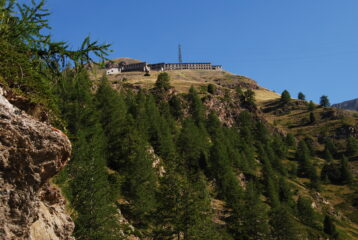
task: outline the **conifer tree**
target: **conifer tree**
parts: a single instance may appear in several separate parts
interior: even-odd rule
[[[330,104],[329,100],[327,96],[323,95],[322,97],[321,95],[320,101],[320,105],[324,107],[329,107],[330,105]]]
[[[169,100],[170,110],[170,111],[173,117],[178,120],[178,119],[182,118],[183,114],[182,104],[180,98],[176,95],[175,95]]]
[[[228,220],[230,224],[229,226],[231,234],[235,239],[250,240],[264,240],[270,238],[269,231],[269,223],[268,213],[265,205],[261,202],[258,194],[252,181],[247,184],[247,188],[242,202],[239,209],[233,209],[233,212],[231,216]]]
[[[297,201],[297,212],[299,217],[304,224],[311,226],[315,226],[315,219],[314,212],[311,206],[311,201],[308,199],[304,197],[300,196]]]
[[[289,102],[291,99],[291,97],[290,93],[286,90],[284,90],[281,95],[281,97],[280,101],[285,104]]]
[[[296,140],[293,134],[292,133],[288,133],[286,136],[285,143],[286,141],[287,146],[291,147],[295,147],[296,145]]]
[[[328,149],[329,151],[333,156],[333,157],[336,156],[338,151],[337,152],[337,148],[335,144],[331,138],[327,137],[325,140],[325,150]]]
[[[74,235],[78,238],[91,240],[92,239],[114,240],[120,238],[120,229],[117,220],[117,211],[114,205],[112,194],[116,195],[110,187],[105,171],[105,160],[100,146],[103,142],[98,135],[88,136],[84,129],[77,133],[78,139],[74,147],[73,158],[73,162],[70,173],[71,180],[69,185],[71,194],[71,205],[77,212],[75,219],[75,227]]]
[[[159,201],[158,204],[158,209],[156,213],[156,230],[155,235],[156,239],[167,239],[174,236],[179,239],[183,231],[182,222],[184,215],[184,194],[187,184],[187,179],[181,175],[183,172],[179,170],[179,168],[172,166],[168,166],[166,169],[166,173],[160,180],[160,186],[158,196]]]
[[[199,239],[197,240],[216,239],[220,239],[221,237],[216,230],[214,225],[212,219],[210,196],[207,189],[207,185],[206,180],[203,174],[200,172],[196,174],[189,177],[190,181],[184,194],[184,212],[182,224],[183,226],[184,240]]]
[[[100,117],[101,123],[103,127],[106,140],[106,152],[107,162],[110,167],[117,170],[121,167],[117,164],[119,164],[123,156],[120,147],[122,143],[122,139],[124,132],[124,122],[126,119],[127,109],[126,105],[122,96],[112,89],[105,77],[102,81],[96,94],[97,108],[100,113]]]
[[[325,148],[324,153],[324,159],[328,162],[332,162],[333,161],[333,157],[329,149],[330,148]]]
[[[315,189],[316,191],[320,191],[320,180],[318,175],[317,172],[316,168],[313,166],[312,165],[310,172],[309,179],[310,177],[310,184],[311,188]]]
[[[124,159],[126,162],[126,166],[123,170],[125,171],[126,186],[123,192],[131,198],[133,207],[133,212],[138,219],[144,220],[155,210],[157,203],[155,195],[157,183],[155,171],[152,166],[153,159],[148,150],[149,148],[145,141],[135,129],[132,129],[126,143],[124,143],[126,148],[126,155]]]
[[[347,140],[347,151],[346,149],[347,156],[352,157],[357,155],[358,153],[358,140],[353,137],[349,137]]]
[[[284,177],[281,177],[279,180],[279,198],[280,202],[286,204],[291,207],[292,207],[293,203],[292,194],[290,187]]]
[[[331,218],[327,215],[326,215],[324,219],[323,226],[324,233],[325,233],[330,236],[334,238],[332,239],[338,239],[339,234],[338,233],[336,230],[336,228]]]
[[[108,180],[108,176],[106,172],[106,161],[104,151],[104,138],[103,131],[99,122],[99,115],[95,108],[93,97],[90,88],[90,81],[86,72],[79,72],[81,73],[64,75],[58,92],[62,95],[60,105],[63,115],[69,124],[69,128],[71,136],[77,136],[74,142],[73,159],[67,167],[69,194],[69,198],[71,201],[71,205],[76,211],[76,216],[74,216],[76,227],[74,233],[75,236],[82,239],[119,239],[120,228],[116,219],[117,212],[112,198],[118,194],[111,191],[120,191],[111,188]]]
[[[316,154],[315,144],[314,140],[310,137],[306,137],[304,140],[309,150],[309,155],[310,153],[311,157],[314,157]]]
[[[283,206],[278,206],[280,207],[275,208],[271,211],[270,218],[270,225],[272,226],[271,235],[273,239],[286,240],[296,240],[301,239],[297,228],[297,224],[291,215],[287,207]]]
[[[164,72],[158,75],[157,80],[155,84],[155,87],[158,89],[166,91],[170,89],[171,88],[170,83],[170,77],[168,73]]]
[[[306,100],[306,99],[305,95],[301,92],[299,92],[298,95],[298,99],[301,100]]]
[[[348,161],[346,157],[344,155],[341,160],[340,166],[341,178],[341,182],[344,184],[349,184],[351,183],[353,178],[352,175],[351,171],[348,165]]]
[[[244,106],[248,109],[250,110],[254,110],[256,107],[255,92],[253,90],[249,89],[242,94],[240,99],[243,105]]]
[[[208,164],[208,157],[209,145],[206,133],[202,131],[202,128],[199,128],[191,119],[185,120],[185,122],[178,139],[178,150],[180,155],[184,161],[184,165],[188,168],[200,169],[205,169]]]
[[[306,141],[301,140],[298,145],[295,156],[295,158],[298,163],[298,175],[301,176],[309,177],[311,175],[312,171],[312,163],[311,163],[309,150],[305,142]]]
[[[310,117],[310,122],[311,124],[316,122],[316,118],[314,113],[312,112],[310,112],[309,119]]]
[[[190,108],[189,110],[191,114],[193,119],[198,126],[201,126],[205,121],[205,110],[201,100],[197,92],[193,86],[189,89],[189,92],[188,96],[190,104]]]

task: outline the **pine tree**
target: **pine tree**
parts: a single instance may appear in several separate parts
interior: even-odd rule
[[[170,111],[173,117],[178,120],[179,119],[181,119],[183,115],[182,103],[180,99],[177,95],[175,95],[169,100],[170,110]]]
[[[346,149],[347,156],[352,157],[357,155],[358,153],[358,140],[353,137],[349,137],[347,140],[347,151]]]
[[[205,109],[199,96],[197,92],[193,86],[189,89],[188,99],[189,98],[190,107],[189,111],[191,114],[193,119],[198,126],[204,124],[205,120]]]
[[[287,146],[291,147],[295,147],[296,145],[296,140],[293,134],[292,133],[288,133],[286,136],[285,143],[286,141]]]
[[[247,184],[247,188],[244,197],[239,209],[233,209],[233,212],[231,216],[228,220],[230,224],[229,226],[229,230],[235,239],[250,240],[264,240],[269,238],[269,220],[267,211],[267,207],[262,203],[252,181]]]
[[[297,201],[297,210],[298,216],[303,223],[310,226],[315,226],[315,215],[313,210],[311,206],[311,201],[308,199],[304,197],[300,196]]]
[[[166,173],[160,180],[160,186],[158,196],[158,209],[156,213],[156,231],[154,235],[155,239],[167,239],[174,236],[179,239],[183,230],[182,223],[184,212],[184,194],[187,184],[187,179],[181,175],[182,171],[175,167],[171,166],[166,168]]]
[[[189,176],[190,181],[184,194],[184,213],[182,222],[183,226],[184,240],[188,240],[195,239],[199,240],[214,239],[220,239],[221,237],[216,230],[214,225],[212,221],[212,214],[210,196],[207,187],[207,182],[203,174],[200,172],[197,174]]]
[[[155,84],[155,87],[158,89],[166,91],[170,89],[171,88],[170,83],[170,77],[168,73],[164,72],[158,75],[157,80]]]
[[[320,101],[320,105],[324,107],[329,107],[330,105],[330,104],[329,100],[327,96],[323,95],[322,97],[321,95]]]
[[[311,137],[306,137],[304,140],[306,144],[307,148],[308,146],[310,156],[313,157],[316,155],[315,142]]]
[[[77,133],[78,139],[74,147],[73,156],[70,174],[71,180],[69,184],[71,195],[71,205],[76,211],[74,235],[78,238],[91,240],[92,239],[114,240],[120,238],[120,229],[117,220],[117,211],[114,205],[112,194],[116,195],[110,187],[105,171],[105,161],[102,150],[100,149],[103,142],[98,135],[89,136],[82,130]]]
[[[344,184],[349,184],[351,183],[353,178],[352,175],[352,174],[348,165],[348,161],[346,157],[344,155],[341,160],[340,166],[341,178],[341,182]]]
[[[290,214],[289,210],[284,206],[280,206],[276,208],[275,208],[271,211],[270,218],[270,223],[272,227],[271,235],[273,239],[284,240],[296,240],[301,239],[298,232],[297,225],[297,224],[293,218]]]
[[[312,165],[310,172],[309,179],[310,177],[310,184],[311,188],[315,189],[316,191],[320,191],[320,186],[321,188],[320,183],[321,185],[320,180],[318,176],[316,168],[313,166]]]
[[[316,122],[316,118],[314,113],[312,112],[310,112],[309,119],[310,117],[310,122],[311,124]]]
[[[153,161],[152,157],[149,153],[149,148],[146,142],[141,137],[139,133],[134,130],[129,137],[127,144],[128,150],[128,154],[125,159],[126,161],[125,175],[126,179],[126,188],[124,189],[124,193],[129,196],[132,202],[133,212],[137,218],[143,221],[155,210],[157,203],[155,194],[157,183],[157,177],[152,165]]]
[[[108,176],[106,172],[106,164],[104,143],[105,143],[103,131],[99,122],[99,115],[95,108],[94,100],[90,87],[90,81],[86,72],[79,72],[81,73],[64,75],[58,92],[62,95],[60,105],[63,115],[69,124],[69,128],[71,136],[75,136],[73,152],[73,159],[67,167],[68,189],[71,207],[75,209],[76,213],[74,217],[76,226],[74,233],[75,236],[82,239],[119,239],[120,227],[117,221],[117,211],[114,206],[113,197],[117,194],[108,181]]]
[[[208,165],[208,158],[209,144],[206,133],[200,128],[190,119],[186,120],[179,136],[177,145],[179,153],[183,160],[186,167],[190,169],[192,168],[197,169],[202,168],[200,169],[205,169]]]
[[[324,153],[324,159],[328,162],[332,162],[333,161],[333,157],[329,149],[330,148],[325,148]]]
[[[279,180],[279,198],[281,203],[284,203],[288,205],[288,206],[292,206],[293,204],[292,193],[290,187],[284,177],[281,177]]]
[[[298,95],[298,99],[301,100],[306,100],[306,99],[305,95],[301,92],[299,92]]]
[[[336,230],[336,228],[331,218],[327,215],[326,215],[324,219],[323,226],[324,233],[325,233],[330,236],[334,238],[332,239],[338,239],[339,234],[338,233]]]
[[[120,163],[123,156],[120,147],[122,143],[122,138],[124,134],[124,128],[126,117],[127,111],[127,107],[122,96],[113,89],[111,87],[106,79],[102,79],[101,83],[96,94],[97,106],[98,111],[100,111],[100,117],[101,123],[103,127],[106,140],[106,152],[107,162],[110,167],[116,170],[120,170]]]
[[[311,175],[312,171],[312,164],[311,162],[309,150],[305,142],[306,141],[301,140],[298,145],[295,156],[295,158],[298,163],[298,174],[299,176],[308,177]]]
[[[280,99],[282,103],[286,104],[287,103],[291,100],[291,96],[290,93],[286,90],[284,90],[281,95],[281,99]]]
[[[241,96],[240,101],[241,101],[243,106],[250,110],[254,110],[256,107],[255,92],[253,90],[249,89],[248,88]]]
[[[336,146],[332,139],[328,137],[325,140],[325,150],[328,149],[329,151],[333,156],[333,157],[337,155],[338,151]]]

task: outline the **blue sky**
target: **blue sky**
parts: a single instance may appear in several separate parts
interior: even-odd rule
[[[262,86],[280,92],[287,88],[295,98],[300,90],[317,103],[321,95],[328,95],[332,103],[358,98],[358,0],[186,0],[108,0],[104,1],[94,0],[48,0],[48,7],[52,13],[50,20],[53,36],[58,40],[67,40],[74,48],[78,47],[82,39],[89,34],[93,39],[113,44],[111,58],[126,56],[150,62],[177,62],[177,44],[182,44],[184,61],[211,62],[215,64],[222,64],[225,69],[233,73],[247,76],[257,81]]]

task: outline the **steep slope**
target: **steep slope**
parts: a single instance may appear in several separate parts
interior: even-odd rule
[[[71,219],[65,212],[65,201],[57,188],[49,184],[49,179],[61,170],[69,159],[71,150],[71,144],[67,137],[60,131],[34,119],[9,103],[3,95],[4,91],[0,87],[0,201],[0,239],[7,240],[17,239],[44,240],[52,239],[53,240],[70,240],[74,225]]]
[[[171,79],[170,84],[175,88],[170,90],[172,96],[165,96],[166,101],[170,101],[173,95],[179,95],[183,105],[188,107],[186,93],[192,85],[199,92],[202,102],[206,107],[206,113],[215,112],[224,125],[230,127],[240,124],[240,113],[249,109],[259,121],[263,122],[273,135],[277,133],[282,136],[292,134],[297,141],[303,140],[307,141],[314,152],[311,160],[319,176],[328,160],[324,159],[324,152],[327,139],[333,141],[338,150],[330,164],[339,167],[340,159],[346,152],[347,139],[351,137],[357,139],[358,135],[358,119],[351,113],[347,111],[321,107],[316,105],[312,110],[307,102],[292,99],[286,103],[282,103],[278,94],[259,86],[256,82],[248,78],[231,74],[226,72],[206,71],[184,71],[169,71],[168,74]],[[281,162],[288,174],[283,176],[289,183],[295,202],[300,196],[304,196],[312,201],[312,205],[319,216],[318,219],[322,219],[325,214],[332,216],[336,221],[342,239],[357,239],[358,233],[358,223],[355,215],[356,209],[354,204],[356,185],[343,185],[324,182],[319,189],[312,189],[309,177],[296,176],[295,169],[299,163],[295,159],[296,147],[289,149],[287,157]],[[108,78],[114,88],[119,90],[135,89],[133,90],[145,89],[160,98],[161,92],[152,90],[159,73],[152,72],[150,77],[138,72],[117,74]],[[213,199],[214,207],[218,215],[214,218],[225,226],[227,221],[223,217],[229,210],[224,208],[225,204],[221,199]],[[245,94],[237,94],[237,85],[245,92],[249,89],[254,91],[256,96],[256,108],[245,105]],[[352,171],[355,180],[357,176],[357,156],[350,157],[349,167]],[[239,179],[252,178],[261,178],[260,173],[251,173],[246,172],[238,174]],[[317,227],[307,226],[301,227],[309,232],[311,237],[320,235]],[[216,87],[214,92],[208,92],[208,84],[212,84]],[[246,181],[243,180],[243,187]],[[187,109],[183,112],[191,111]]]
[[[341,103],[334,104],[331,106],[338,108],[349,110],[353,110],[358,111],[358,98],[356,99],[345,101]]]

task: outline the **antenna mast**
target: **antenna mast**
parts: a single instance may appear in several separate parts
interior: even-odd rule
[[[182,51],[180,43],[178,46],[178,53],[179,63],[180,63],[184,62],[182,60]]]

